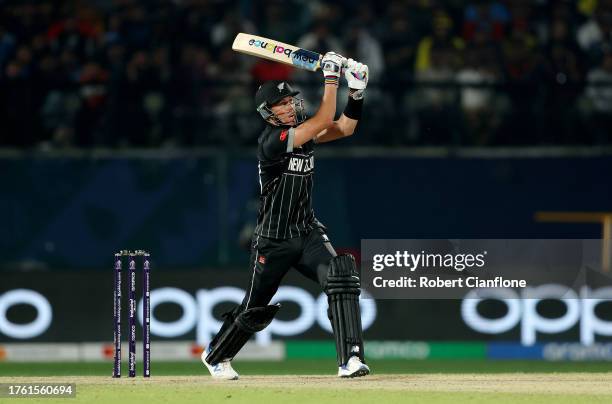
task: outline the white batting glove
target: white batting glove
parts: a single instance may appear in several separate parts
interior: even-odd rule
[[[341,55],[337,53],[333,52],[327,52],[323,57],[321,63],[323,74],[325,78],[325,84],[330,84],[339,85],[339,79],[342,73],[343,66],[347,63],[347,59]]]
[[[345,78],[346,78],[351,96],[355,99],[363,98],[363,93],[367,86],[369,77],[369,71],[368,66],[353,59],[348,59],[344,72]]]

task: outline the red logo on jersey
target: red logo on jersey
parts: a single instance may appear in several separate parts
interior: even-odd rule
[[[280,141],[285,141],[287,137],[288,133],[288,130],[283,130],[280,135]]]
[[[264,256],[260,256],[259,259],[259,263],[264,264],[266,263],[266,260]]]

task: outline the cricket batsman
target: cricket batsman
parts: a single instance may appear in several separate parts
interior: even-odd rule
[[[258,139],[257,154],[259,162],[260,206],[251,246],[252,271],[247,292],[241,304],[224,315],[225,320],[221,328],[202,355],[202,360],[214,378],[231,380],[238,379],[239,375],[231,366],[231,361],[252,335],[268,326],[281,305],[268,305],[289,269],[294,268],[308,278],[319,283],[328,297],[328,312],[336,342],[339,377],[356,377],[368,375],[370,371],[364,360],[362,329],[359,303],[360,277],[353,255],[337,255],[326,234],[326,228],[315,217],[312,205],[315,145],[343,138],[353,134],[362,113],[363,97],[368,81],[368,66],[329,51],[322,59],[321,64],[324,77],[324,92],[318,111],[310,118],[306,120],[303,101],[287,82],[267,82],[260,86],[255,95],[256,108],[266,123],[266,127]],[[343,114],[335,121],[337,91],[342,74],[346,78],[349,89],[349,97]]]

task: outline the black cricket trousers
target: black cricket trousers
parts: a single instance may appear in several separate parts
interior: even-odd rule
[[[327,282],[328,270],[331,259],[337,255],[330,242],[323,228],[315,227],[308,233],[299,237],[287,239],[273,239],[254,235],[251,247],[251,270],[249,286],[241,304],[223,315],[225,320],[221,328],[211,342],[210,346],[216,346],[219,339],[239,314],[250,308],[267,306],[278,289],[282,280],[291,268],[295,268],[306,277],[320,284],[323,290]]]
[[[324,287],[327,281],[328,269],[330,260],[337,255],[330,242],[323,228],[315,227],[310,232],[303,236],[287,239],[273,239],[254,235],[251,247],[251,278],[246,294],[238,312],[251,308],[264,306],[268,304],[278,289],[282,280],[291,268],[295,268],[300,273]]]

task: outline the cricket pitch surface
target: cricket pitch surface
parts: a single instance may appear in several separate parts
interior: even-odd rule
[[[338,400],[344,402],[377,404],[375,400],[381,402],[458,403],[556,403],[601,403],[612,402],[612,373],[508,373],[480,374],[412,374],[408,375],[382,374],[353,379],[340,379],[333,376],[305,375],[261,376],[247,375],[236,381],[217,381],[206,375],[198,376],[152,376],[149,380],[141,377],[114,379],[108,376],[14,377],[0,377],[0,383],[76,383],[76,401],[103,403],[144,402],[151,404],[171,401],[182,402],[273,403],[280,402],[293,404],[315,402],[322,403]],[[66,401],[46,398],[44,402]]]

